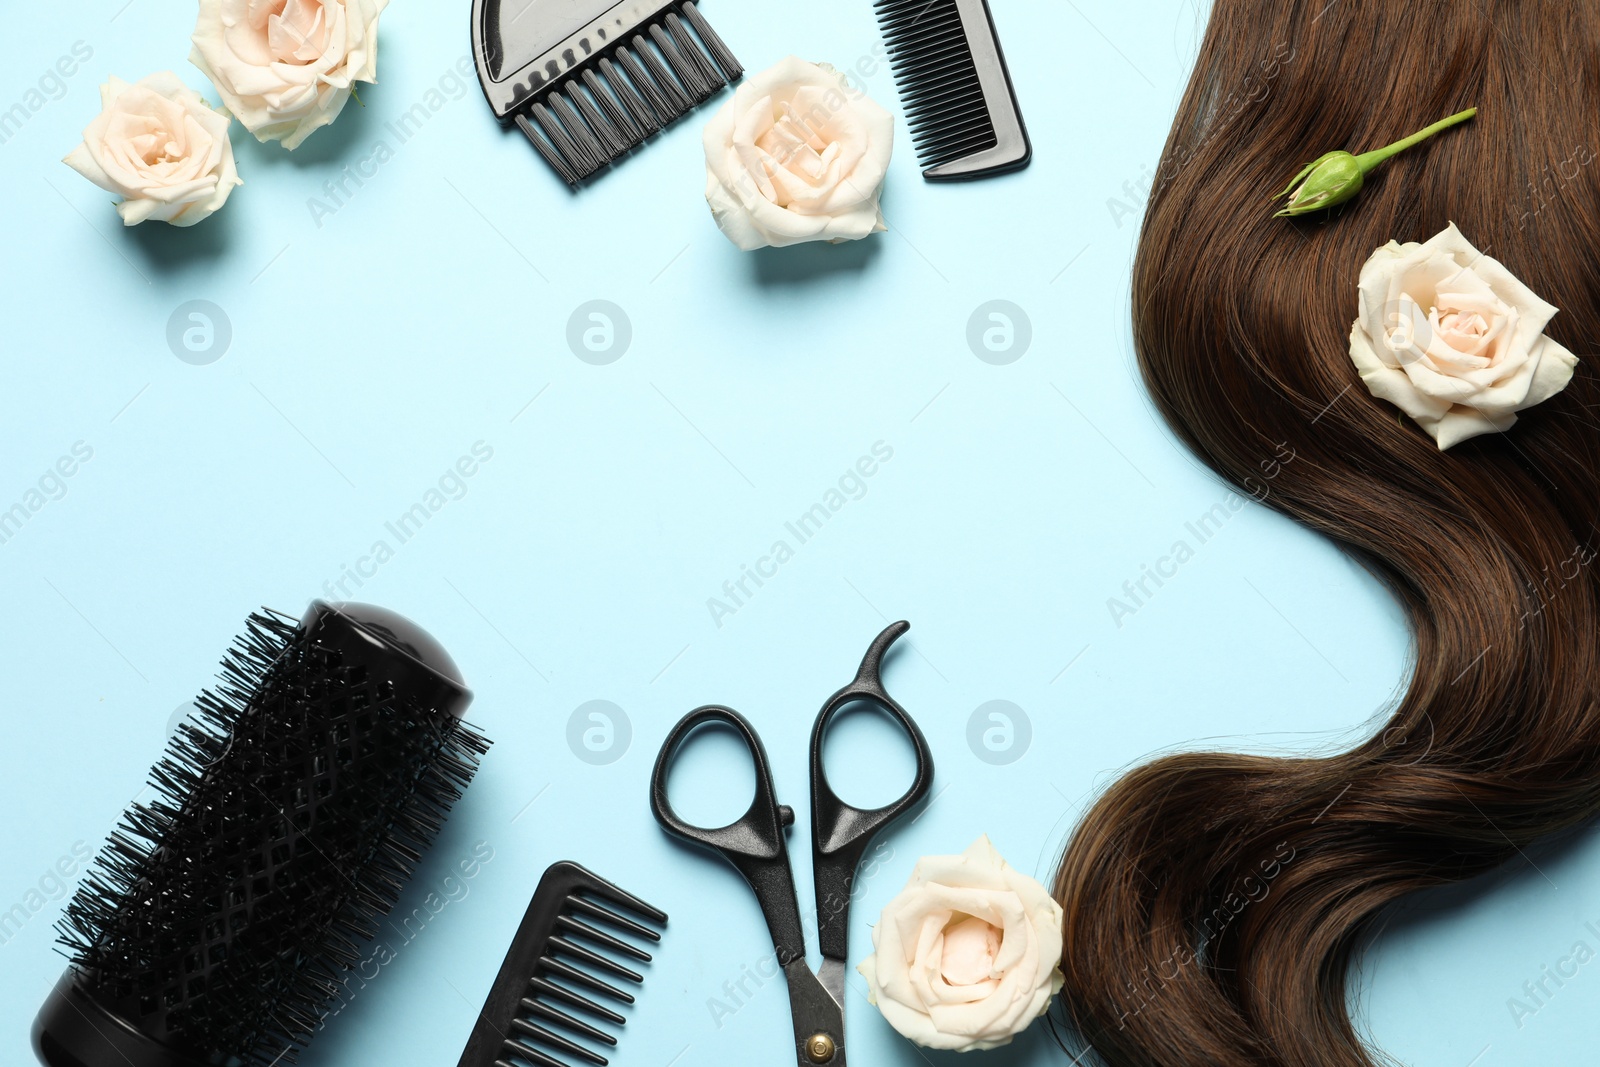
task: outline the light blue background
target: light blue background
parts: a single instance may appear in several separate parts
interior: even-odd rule
[[[883,201],[891,230],[859,244],[740,255],[719,235],[702,203],[701,111],[575,196],[450,73],[469,48],[467,3],[395,4],[382,18],[381,82],[294,155],[234,132],[243,186],[221,214],[194,230],[122,229],[107,196],[58,163],[98,107],[97,83],[168,68],[210,92],[186,58],[194,5],[156,0],[89,0],[14,13],[0,50],[0,106],[9,106],[79,40],[94,57],[0,149],[7,341],[0,415],[0,507],[9,507],[80,440],[94,456],[0,551],[6,736],[0,755],[0,910],[24,901],[77,841],[97,848],[159,754],[173,712],[206,683],[247,612],[264,603],[297,613],[362,556],[480,440],[494,457],[354,594],[412,615],[451,648],[478,694],[471,716],[497,743],[405,903],[413,908],[482,840],[495,855],[310,1050],[306,1064],[453,1064],[540,871],[557,858],[578,859],[672,912],[671,927],[614,1063],[785,1062],[787,1000],[774,982],[718,1028],[706,1002],[771,948],[750,893],[732,871],[669,841],[648,815],[645,784],[657,744],[675,718],[702,701],[729,702],[754,718],[773,756],[780,795],[802,812],[793,839],[801,898],[811,908],[804,750],[812,717],[887,619],[910,618],[912,648],[891,659],[889,687],[923,724],[938,759],[938,796],[922,818],[891,833],[854,913],[853,958],[870,951],[869,925],[921,854],[958,851],[986,831],[1015,866],[1045,879],[1090,797],[1133,761],[1180,746],[1329,751],[1370,731],[1405,679],[1409,639],[1390,597],[1327,542],[1251,503],[1133,615],[1115,624],[1106,603],[1226,494],[1154,417],[1131,358],[1127,289],[1139,208],[1204,24],[1188,2],[996,0],[995,10],[1037,155],[1024,174],[959,188],[923,184],[902,136]],[[1586,967],[1518,1027],[1506,1003],[1600,924],[1600,848],[1588,833],[1496,875],[1401,908],[1365,960],[1358,995],[1375,1040],[1404,1062],[1432,1067],[1569,1062],[1587,1057],[1600,982]],[[704,12],[753,71],[790,52],[850,67],[878,42],[867,0],[785,4],[710,0]],[[879,440],[893,460],[720,629],[705,605]],[[52,899],[0,951],[0,1059],[23,1064],[30,1018],[58,973]],[[334,214],[315,222],[307,204],[343,166],[371,157],[389,122],[442,82],[453,98]],[[850,799],[886,798],[908,774],[904,751],[872,723],[844,723],[832,764]],[[579,361],[564,340],[570,313],[593,298],[616,302],[632,321],[632,346],[608,367]],[[179,361],[164,340],[169,316],[191,298],[216,302],[232,322],[232,347],[207,367]],[[1031,320],[1032,346],[1007,367],[980,362],[966,344],[967,318],[990,299],[1014,301]],[[613,700],[631,719],[632,743],[615,763],[591,766],[568,749],[568,716],[588,700]],[[974,708],[1012,700],[1032,721],[1032,746],[1009,767],[980,762],[965,739]],[[852,974],[849,1035],[856,1064],[928,1063],[868,1007]],[[683,803],[705,811],[710,786],[749,781],[729,746],[692,750]],[[1038,1028],[992,1064],[1066,1062]],[[895,108],[888,70],[865,86]]]

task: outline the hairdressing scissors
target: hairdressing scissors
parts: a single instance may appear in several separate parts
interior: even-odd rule
[[[856,868],[875,834],[923,800],[930,791],[934,772],[931,751],[918,726],[883,687],[881,663],[890,646],[910,628],[902,620],[887,627],[871,644],[853,681],[830,697],[816,717],[810,743],[811,819],[813,860],[822,965],[815,974],[806,965],[804,936],[785,834],[794,821],[794,809],[778,803],[765,748],[747,719],[729,707],[710,705],[693,710],[676,725],[663,744],[654,769],[650,799],[655,817],[667,831],[720,853],[743,875],[753,889],[767,923],[789,993],[797,1060],[801,1067],[845,1067],[844,1006],[849,910]],[[829,785],[823,762],[823,744],[827,728],[839,710],[854,702],[872,703],[903,727],[915,750],[916,772],[911,786],[901,798],[879,809],[860,809],[844,803]],[[698,827],[684,821],[672,809],[666,789],[671,763],[692,731],[710,722],[734,728],[747,746],[755,763],[756,789],[752,805],[738,821],[719,828]]]

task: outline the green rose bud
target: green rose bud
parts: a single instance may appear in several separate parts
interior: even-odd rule
[[[1278,196],[1288,198],[1284,208],[1275,214],[1279,216],[1296,216],[1335,206],[1354,197],[1364,185],[1364,172],[1356,156],[1340,149],[1326,154],[1304,168]]]
[[[1330,151],[1304,167],[1276,198],[1287,200],[1276,216],[1298,216],[1337,206],[1355,197],[1363,186],[1366,174],[1391,157],[1449,127],[1468,120],[1476,114],[1476,108],[1471,108],[1440,121],[1386,147],[1359,155],[1340,150]]]

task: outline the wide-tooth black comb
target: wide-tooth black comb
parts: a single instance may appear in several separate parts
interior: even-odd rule
[[[57,929],[73,963],[38,1015],[33,1034],[35,1053],[48,1067],[264,1067],[289,1065],[351,989],[346,984],[371,957],[371,941],[489,745],[459,718],[472,696],[446,651],[417,625],[373,605],[316,602],[300,620],[268,610],[254,615],[225,661],[220,686],[200,696],[198,714],[182,724],[150,776],[154,798],[132,806],[81,884]]]
[[[744,74],[743,68],[690,0],[474,0],[472,34],[479,80],[497,119],[516,124],[564,181],[573,186],[613,162]]]
[[[1030,162],[1031,148],[986,0],[876,0],[875,8],[924,178],[930,181],[967,180],[1020,169]]]
[[[457,1067],[573,1067],[574,1062],[603,1067],[609,1062],[594,1046],[616,1046],[614,1035],[578,1017],[575,1012],[620,1028],[626,1017],[592,998],[599,996],[624,1005],[633,1003],[634,996],[612,982],[642,983],[644,977],[617,957],[644,964],[653,958],[634,941],[659,942],[660,932],[613,909],[618,906],[659,927],[667,924],[667,915],[574,863],[562,860],[545,870],[472,1031]],[[595,924],[603,924],[636,940],[621,938]]]

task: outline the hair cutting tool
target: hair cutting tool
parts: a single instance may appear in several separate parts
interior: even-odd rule
[[[226,659],[218,688],[198,698],[199,715],[182,724],[149,778],[156,799],[134,804],[85,878],[58,928],[73,963],[40,1010],[32,1032],[35,1052],[48,1067],[261,1067],[292,1062],[339,997],[378,929],[489,743],[458,719],[472,698],[452,659],[434,639],[407,619],[373,605],[315,602],[300,621],[269,610],[254,615]]]
[[[495,116],[503,123],[515,123],[563,180],[573,186],[613,162],[741,76],[744,69],[690,0],[473,0],[472,42],[480,82]]]
[[[875,8],[925,180],[952,181],[979,178],[1024,168],[1031,159],[1031,147],[986,0],[876,0]]]
[[[805,942],[785,835],[794,820],[793,809],[777,802],[766,750],[748,720],[732,708],[714,705],[697,708],[682,719],[667,737],[654,767],[650,803],[656,819],[668,832],[722,854],[750,883],[763,912],[789,992],[797,1062],[803,1067],[845,1067],[844,1001],[850,902],[856,868],[875,834],[927,797],[934,774],[931,752],[918,726],[885,689],[881,677],[882,659],[893,642],[910,628],[903,620],[888,627],[872,642],[853,681],[827,700],[814,722],[810,747],[812,848],[822,965],[816,974],[805,965]],[[824,736],[836,713],[853,702],[870,702],[895,720],[906,732],[915,750],[916,770],[912,785],[901,798],[882,808],[863,810],[844,803],[830,786],[823,763]],[[667,793],[667,779],[672,762],[693,730],[714,722],[733,728],[742,738],[754,760],[757,787],[752,805],[738,821],[720,828],[699,827],[685,821],[674,812]]]
[[[551,1053],[561,1053],[580,1062],[606,1067],[607,1061],[594,1046],[616,1046],[617,1037],[576,1017],[574,1011],[619,1027],[625,1024],[624,1016],[584,995],[591,992],[624,1004],[634,1002],[631,994],[595,974],[636,984],[644,977],[616,957],[646,964],[652,956],[637,945],[636,940],[660,941],[657,930],[628,916],[625,911],[655,926],[665,926],[667,915],[573,862],[560,861],[547,869],[518,928],[457,1067],[570,1067]],[[633,938],[627,941],[600,927],[604,926]]]

